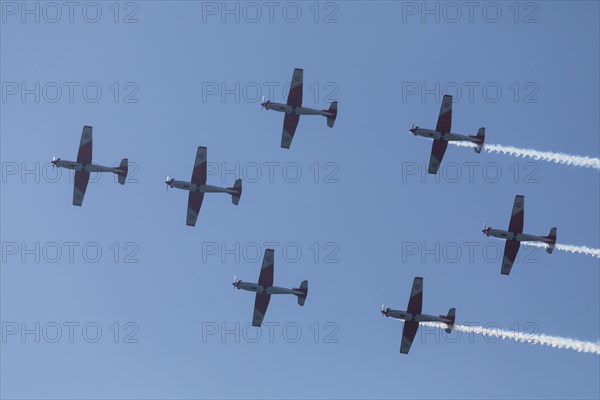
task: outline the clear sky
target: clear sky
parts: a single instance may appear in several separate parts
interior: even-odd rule
[[[1,133],[1,397],[12,398],[599,398],[599,356],[538,346],[421,329],[408,356],[398,354],[403,323],[379,317],[380,305],[404,309],[414,276],[424,276],[424,312],[436,315],[457,308],[457,321],[597,341],[600,336],[599,259],[557,251],[553,255],[523,247],[510,276],[500,276],[501,241],[481,236],[482,223],[506,229],[515,194],[526,195],[525,232],[541,235],[558,226],[558,242],[599,248],[599,171],[449,147],[437,180],[426,172],[432,142],[409,134],[412,122],[434,129],[443,92],[455,95],[453,132],[473,134],[484,125],[489,143],[599,157],[599,6],[597,2],[429,2],[274,2],[238,3],[175,1],[41,3],[1,1]],[[52,170],[48,164],[53,156],[75,160],[82,128],[86,124],[94,126],[93,162],[115,166],[123,156],[130,158],[130,177],[123,187],[109,174],[90,184],[82,208],[72,206],[72,178],[66,170]],[[232,279],[257,280],[262,250],[275,245],[275,284],[291,288],[307,278],[310,292],[303,308],[290,296],[273,297],[260,335],[250,326],[254,294],[230,289]],[[283,114],[260,109],[260,96],[283,102],[294,67],[304,68],[304,105],[327,109],[331,100],[339,100],[338,119],[331,130],[323,117],[302,117],[291,150],[280,149]],[[245,184],[239,207],[224,194],[207,194],[195,229],[185,226],[187,193],[165,189],[165,176],[189,180],[198,145],[208,146],[209,183],[230,187],[239,176]]]

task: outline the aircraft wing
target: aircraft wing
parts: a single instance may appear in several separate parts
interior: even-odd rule
[[[196,192],[190,191],[188,198],[188,208],[186,225],[191,226],[195,226],[204,197],[204,193],[200,192]]]
[[[519,233],[523,233],[524,219],[524,195],[516,195],[515,198],[508,230],[511,232]]]
[[[79,148],[77,158],[77,163],[88,164],[92,163],[92,126],[84,126],[83,129]]]
[[[206,184],[207,176],[207,147],[199,146],[197,150],[193,171],[191,182],[197,184]]]
[[[438,170],[443,158],[449,142],[434,139],[433,142],[428,172],[432,174],[436,174]]]
[[[260,327],[262,323],[268,307],[271,295],[269,294],[257,293],[255,298],[255,302],[253,318],[252,325],[255,326]]]
[[[80,171],[76,171],[75,174],[74,184],[73,201],[73,205],[77,206],[81,206],[83,201],[84,196],[87,188],[90,176],[90,172]],[[91,141],[90,143],[90,155],[91,153]],[[78,158],[79,161],[79,155]]]
[[[299,121],[300,116],[296,114],[290,114],[286,113],[284,117],[284,121],[282,133],[281,147],[289,149],[294,135]]]
[[[415,277],[414,279],[410,297],[407,309],[408,313],[416,314],[420,314],[422,310],[423,278],[421,277]]]
[[[258,284],[262,286],[273,286],[274,276],[274,249],[266,249],[264,255],[261,270],[259,277]]]
[[[520,246],[520,242],[518,241],[507,240],[505,244],[505,249],[502,263],[501,274],[505,275],[509,275],[518,252]]]
[[[436,128],[436,131],[442,133],[450,133],[451,129],[452,109],[452,95],[444,95]]]
[[[303,88],[303,69],[297,68],[293,71],[293,75],[291,83],[287,101],[287,105],[292,106],[302,106]]]
[[[400,350],[400,353],[408,354],[413,341],[415,337],[419,326],[419,322],[411,322],[405,321],[404,324],[402,339]]]

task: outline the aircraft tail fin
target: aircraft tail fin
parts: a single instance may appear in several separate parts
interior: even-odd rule
[[[125,158],[121,160],[120,164],[116,173],[118,176],[118,182],[122,185],[124,185],[127,177],[128,171],[128,160],[129,159]]]
[[[242,181],[241,179],[237,179],[234,184],[233,188],[230,188],[237,192],[234,194],[232,194],[232,202],[234,205],[238,205],[239,203],[240,198],[242,194]]]
[[[298,291],[303,292],[303,294],[299,294],[297,295],[298,305],[303,306],[304,306],[308,291],[308,282],[309,281],[306,280],[302,281],[299,288],[295,288],[293,289]]]
[[[446,316],[440,315],[441,318],[444,318],[451,321],[447,324],[450,326],[446,329],[444,330],[448,333],[451,333],[455,322],[456,310],[455,308],[450,308],[447,315]]]
[[[328,127],[332,128],[334,125],[337,115],[337,107],[338,101],[333,101],[335,102],[332,102],[328,110],[323,110],[327,112],[332,116],[327,116],[327,123]]]
[[[485,139],[485,127],[481,127],[478,131],[476,136],[475,136],[477,147],[474,149],[476,153],[480,153],[484,145]]]
[[[547,237],[551,242],[552,243],[548,243],[548,247],[546,249],[547,253],[552,254],[553,251],[556,243],[557,229],[556,227],[552,227]]]

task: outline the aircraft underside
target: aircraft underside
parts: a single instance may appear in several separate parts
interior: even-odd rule
[[[333,115],[325,111],[320,110],[307,107],[295,106],[291,106],[286,104],[278,103],[274,103],[270,102],[269,104],[265,106],[267,109],[294,115],[320,115],[328,117]]]
[[[531,241],[552,242],[546,237],[542,236],[523,233],[518,233],[510,232],[502,230],[490,230],[489,235],[492,236],[507,240],[520,241]]]

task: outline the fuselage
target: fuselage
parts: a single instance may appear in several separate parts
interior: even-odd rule
[[[384,312],[382,311],[385,316],[410,322],[434,322],[432,321],[441,322],[447,324],[454,324],[454,321],[449,319],[442,316],[434,316],[426,314],[418,314],[408,313],[408,311],[388,309]]]
[[[173,179],[164,182],[170,187],[193,192],[206,193],[226,193],[234,195],[238,195],[238,191],[234,190],[230,188],[224,188],[216,186],[203,184],[198,184],[190,182],[184,181],[180,181]]]
[[[476,136],[466,135],[454,133],[444,133],[438,132],[434,130],[415,127],[417,128],[411,128],[410,131],[412,133],[416,136],[420,136],[437,140],[444,141],[468,141],[477,144],[482,145],[483,143],[482,139]]]
[[[555,241],[546,236],[533,235],[524,233],[520,233],[505,231],[507,230],[494,229],[490,227],[483,230],[483,232],[488,236],[492,236],[507,240],[516,241],[538,241],[551,244]]]
[[[80,163],[73,161],[58,159],[51,161],[56,166],[62,168],[71,169],[76,171],[87,172],[93,172],[100,173],[104,172],[121,173],[126,173],[118,167],[109,167],[91,163],[90,164]]]
[[[233,283],[234,287],[248,291],[265,294],[289,294],[302,296],[306,294],[302,291],[280,287],[274,286],[266,286],[260,285],[256,283],[245,282],[241,281],[242,280]]]
[[[268,102],[262,103],[263,107],[270,110],[281,112],[294,115],[321,115],[330,118],[332,118],[336,116],[326,110],[320,110],[306,107],[298,106],[291,106],[286,104],[267,101]]]

